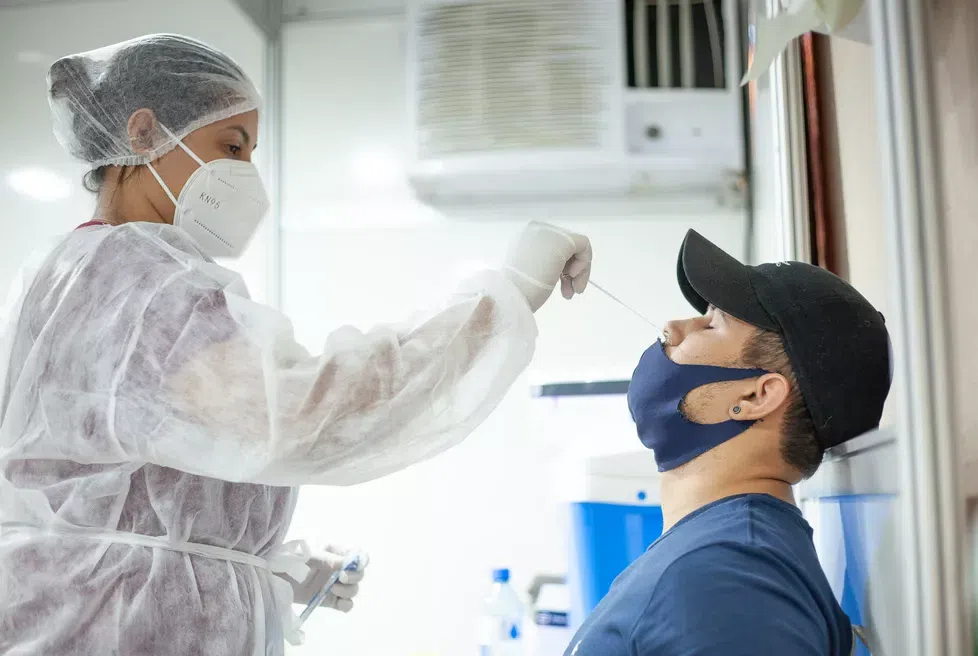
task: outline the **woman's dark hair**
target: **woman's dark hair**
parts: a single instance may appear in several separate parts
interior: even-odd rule
[[[83,176],[82,183],[84,188],[88,191],[94,193],[99,193],[103,186],[109,169],[109,165],[104,165],[90,171]]]
[[[130,155],[137,161],[140,155],[132,149],[128,132],[129,119],[139,109],[151,109],[159,123],[178,134],[201,119],[250,104],[253,87],[244,72],[226,55],[194,40],[174,35],[157,35],[125,43],[104,62],[81,55],[64,58],[53,63],[48,73],[49,95],[56,117],[64,120],[59,138],[74,156],[93,164],[95,168],[84,176],[83,184],[89,191],[98,192],[106,181],[108,166],[139,163],[115,161]]]
[[[88,191],[96,194],[100,193],[104,185],[109,172],[113,166],[110,165],[103,165],[87,172],[82,179],[82,185]],[[138,167],[132,166],[122,166],[118,182],[120,184],[127,182],[136,175],[138,171]]]

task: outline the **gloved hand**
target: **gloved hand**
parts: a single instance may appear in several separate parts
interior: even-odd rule
[[[304,581],[298,582],[285,575],[281,576],[292,585],[295,604],[307,605],[327,582],[332,574],[343,567],[344,560],[357,551],[328,545],[325,550],[314,554],[307,564],[311,571]],[[363,569],[369,564],[369,558],[362,553],[359,571],[342,571],[338,580],[320,606],[334,609],[346,613],[354,607],[353,599],[359,591],[359,583],[364,575]]]
[[[532,311],[536,312],[549,299],[559,279],[564,298],[569,299],[585,290],[590,274],[592,255],[591,245],[587,237],[544,223],[531,222],[523,230],[519,237],[511,246],[506,261],[506,271],[510,278],[526,297]]]

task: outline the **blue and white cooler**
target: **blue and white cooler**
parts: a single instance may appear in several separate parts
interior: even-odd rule
[[[570,502],[570,552],[568,578],[571,598],[571,623],[575,630],[602,599],[618,575],[643,553],[662,534],[663,522],[659,488],[659,474],[651,451],[639,451],[591,457],[584,462],[583,482],[580,497]]]

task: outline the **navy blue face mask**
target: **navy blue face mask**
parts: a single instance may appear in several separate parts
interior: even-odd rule
[[[755,421],[729,420],[714,424],[698,424],[687,419],[680,411],[680,405],[688,393],[701,386],[712,383],[735,381],[758,377],[770,372],[759,369],[744,369],[715,366],[679,364],[668,358],[661,341],[657,341],[643,355],[632,377],[627,394],[628,404],[641,441],[646,447],[652,449],[660,472],[671,470],[733,438],[750,428]]]

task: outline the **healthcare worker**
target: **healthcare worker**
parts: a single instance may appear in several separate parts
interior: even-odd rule
[[[290,322],[275,310],[251,301],[239,276],[216,264],[213,258],[240,255],[269,205],[251,158],[257,141],[259,95],[250,80],[229,57],[188,37],[154,35],[59,60],[48,71],[49,95],[57,138],[71,154],[91,166],[85,183],[98,194],[96,218],[66,236],[23,277],[22,287],[9,306],[0,363],[0,654],[205,654],[212,656],[284,653],[284,639],[299,640],[290,604],[306,602],[342,559],[343,553],[310,554],[303,544],[283,545],[300,484],[351,485],[382,476],[438,454],[461,441],[491,412],[532,357],[537,332],[533,312],[547,300],[559,279],[566,298],[585,290],[592,258],[587,238],[535,223],[521,233],[500,270],[486,271],[463,284],[443,309],[416,323],[381,326],[366,334],[347,327],[328,335],[322,355],[310,355],[294,341]],[[326,604],[347,611],[357,586],[348,578]]]

